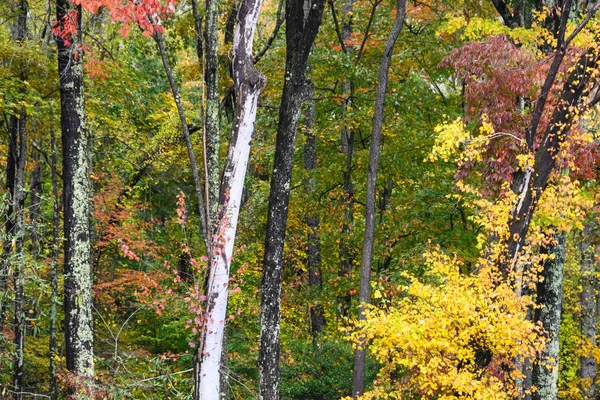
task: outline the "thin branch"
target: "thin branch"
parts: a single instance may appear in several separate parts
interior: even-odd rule
[[[370,29],[373,22],[376,10],[378,6],[383,0],[376,0],[370,4],[372,4],[372,6],[371,11],[368,23],[365,32],[360,48],[356,58],[356,64],[359,64],[358,63],[362,57],[365,45],[370,35]]]
[[[341,45],[342,50],[345,54],[347,52],[342,36],[337,16],[333,2],[333,0],[329,0],[328,2],[330,6],[334,22],[336,34]]]
[[[280,29],[282,25],[285,20],[286,15],[283,6],[285,0],[280,0],[277,12],[276,24],[273,31],[271,35],[259,53],[253,57],[253,63],[255,64],[259,62],[269,49],[276,38]]]

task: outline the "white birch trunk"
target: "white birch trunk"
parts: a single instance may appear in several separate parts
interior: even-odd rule
[[[234,82],[237,102],[236,117],[221,185],[215,235],[212,242],[211,266],[209,276],[207,292],[207,302],[204,325],[200,339],[200,349],[201,365],[199,373],[200,384],[195,397],[204,400],[219,400],[220,392],[220,373],[219,369],[221,356],[227,307],[229,275],[244,182],[250,149],[250,143],[254,128],[258,98],[265,81],[264,76],[254,68],[252,60],[252,44],[262,0],[243,0],[239,12],[239,22],[234,32],[233,58]]]

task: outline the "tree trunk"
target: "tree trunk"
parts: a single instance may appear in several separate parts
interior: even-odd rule
[[[387,39],[382,57],[379,71],[372,130],[366,192],[365,229],[361,266],[359,297],[359,306],[358,317],[360,322],[365,319],[364,306],[370,302],[370,281],[375,233],[376,215],[376,188],[381,142],[381,138],[384,114],[385,100],[389,70],[393,49],[402,28],[404,20],[406,0],[397,0],[396,7],[396,15],[394,25]],[[366,343],[362,343],[355,349],[355,359],[354,363],[352,395],[357,397],[363,394],[364,390],[366,347]]]
[[[27,157],[26,121],[27,117],[25,109],[20,109],[15,114],[10,116],[9,127],[9,133],[10,137],[8,162],[12,163],[7,172],[7,186],[10,185],[11,203],[10,223],[7,227],[12,226],[7,238],[10,248],[10,259],[13,266],[14,304],[14,336],[15,354],[13,364],[13,380],[14,400],[23,400],[24,349],[25,329],[25,307],[24,288],[25,280],[24,276],[25,258],[23,245],[25,237],[24,210],[25,190],[25,169]],[[18,13],[16,21],[13,25],[13,40],[18,43],[27,39],[27,24],[28,4],[27,0],[21,0],[16,7]],[[26,69],[22,65],[20,79],[24,82],[27,78]]]
[[[167,76],[175,103],[177,108],[178,114],[182,127],[182,131],[186,146],[192,172],[198,206],[198,210],[200,221],[200,234],[204,241],[206,249],[210,249],[209,232],[206,210],[204,204],[202,187],[199,172],[187,121],[181,100],[179,90],[174,78],[167,55],[163,37],[161,33],[155,32],[153,37],[158,46],[166,76]]]
[[[51,276],[50,322],[49,325],[49,341],[50,359],[49,363],[50,369],[50,396],[52,400],[58,399],[57,371],[56,358],[58,357],[57,334],[57,316],[58,294],[58,279],[59,275],[58,268],[58,259],[60,247],[59,225],[60,221],[60,201],[58,189],[57,166],[58,151],[56,141],[56,136],[54,128],[51,129],[51,175],[53,200],[52,217],[52,253]]]
[[[61,37],[56,38],[57,43],[60,84],[62,139],[63,153],[63,189],[65,246],[64,251],[64,296],[66,361],[68,370],[78,382],[69,386],[69,392],[76,396],[92,396],[90,392],[86,390],[94,374],[93,347],[92,278],[92,272],[89,213],[89,186],[88,143],[84,105],[83,66],[83,54],[79,47],[81,40],[81,9],[77,6],[77,31],[71,36],[69,44]],[[57,20],[63,29],[72,6],[68,0],[57,0]]]
[[[284,241],[287,222],[295,139],[302,101],[304,96],[306,71],[308,66],[308,57],[321,23],[324,4],[324,0],[286,0],[286,70],[282,98],[279,110],[279,118],[273,171],[270,190],[262,281],[261,316],[261,327],[259,357],[260,385],[260,399],[265,400],[279,400],[280,311],[281,282],[282,278]]]
[[[201,365],[195,370],[195,381],[200,383],[195,388],[194,398],[206,400],[219,400],[220,388],[219,370],[222,352],[227,307],[229,274],[243,188],[257,108],[258,98],[265,82],[264,76],[254,68],[252,61],[252,50],[253,38],[263,0],[242,0],[238,17],[239,21],[234,33],[233,54],[233,71],[237,105],[231,140],[220,189],[219,202],[215,233],[212,242],[206,306],[203,329],[201,333],[199,351]]]
[[[306,219],[308,231],[307,255],[308,273],[308,281],[309,287],[315,287],[314,294],[320,293],[322,286],[321,255],[320,249],[319,222],[319,217],[315,209],[314,201],[316,188],[315,172],[317,163],[316,148],[316,138],[314,130],[314,126],[316,119],[315,105],[313,100],[314,90],[312,83],[307,82],[306,86],[304,120],[304,134],[305,138],[304,151],[304,168],[307,174],[305,181],[306,199],[312,203],[308,207]],[[316,337],[323,329],[326,324],[323,307],[313,298],[309,307],[312,334]]]
[[[214,227],[213,223],[217,212],[219,196],[219,190],[221,177],[220,164],[220,155],[219,108],[220,104],[219,91],[219,70],[218,47],[218,26],[219,0],[206,0],[206,25],[204,34],[205,40],[205,51],[206,63],[204,72],[204,76],[206,88],[206,101],[204,122],[205,126],[206,156],[207,169],[206,184],[208,188],[208,194],[207,198],[208,208],[209,233]]]
[[[342,92],[343,96],[342,109],[342,116],[343,124],[341,138],[341,145],[342,151],[345,156],[345,161],[343,179],[343,184],[344,196],[343,200],[344,206],[344,216],[342,224],[342,235],[339,246],[340,264],[338,272],[338,277],[350,277],[352,271],[354,256],[353,258],[351,247],[351,241],[352,227],[354,219],[354,188],[352,178],[352,166],[354,150],[354,130],[350,129],[346,122],[346,116],[348,109],[352,107],[354,84],[353,79],[342,81]],[[352,13],[354,0],[346,0],[342,10],[342,28],[341,37],[342,45],[349,40],[352,32]],[[348,313],[350,306],[350,296],[341,299],[342,303],[343,316],[349,316]],[[347,54],[351,54],[353,48],[343,45],[343,51]]]
[[[11,217],[13,229],[9,237],[12,249],[11,259],[13,263],[14,307],[14,336],[15,352],[13,379],[14,399],[22,399],[23,381],[25,322],[24,274],[25,260],[23,245],[25,233],[24,217],[25,181],[25,169],[27,154],[25,125],[27,120],[24,112],[18,116],[11,116],[11,141],[15,140],[15,144],[11,146],[15,152],[13,158],[16,164],[13,185],[11,192],[13,213]]]
[[[31,174],[30,193],[30,207],[29,205],[30,225],[29,229],[31,241],[31,251],[34,259],[38,259],[41,250],[42,236],[39,231],[42,225],[39,220],[42,196],[42,168],[40,154],[39,152],[35,152],[34,159],[35,167]]]
[[[532,383],[537,389],[532,395],[532,400],[558,399],[558,393],[559,338],[562,306],[563,280],[566,233],[559,233],[554,236],[555,243],[542,249],[542,253],[548,254],[550,258],[544,264],[541,278],[543,278],[537,285],[537,307],[535,311],[535,321],[541,323],[549,338],[546,348],[542,352],[539,360],[533,365]]]
[[[580,295],[581,317],[580,324],[580,330],[583,337],[587,339],[594,345],[596,344],[597,296],[596,261],[596,246],[594,239],[595,234],[593,222],[588,222],[584,227],[581,245],[581,266],[582,292]],[[581,367],[579,375],[582,380],[582,390],[584,399],[595,399],[596,395],[596,361],[592,354],[580,356]]]

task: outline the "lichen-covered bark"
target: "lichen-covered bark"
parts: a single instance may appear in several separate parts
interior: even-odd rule
[[[56,141],[56,135],[53,128],[51,131],[51,175],[53,200],[52,217],[52,253],[51,276],[50,322],[49,325],[49,341],[50,359],[49,363],[50,371],[50,396],[52,400],[56,400],[58,396],[57,367],[56,356],[58,356],[57,333],[57,317],[58,295],[58,258],[60,246],[59,225],[60,221],[59,210],[59,203],[60,203],[58,191],[57,166],[58,151]]]
[[[538,361],[533,365],[532,383],[537,390],[532,394],[532,400],[558,399],[558,373],[559,351],[559,340],[562,304],[563,284],[565,253],[565,245],[566,237],[565,233],[560,233],[554,236],[554,243],[541,250],[550,257],[545,261],[540,281],[537,285],[537,307],[534,318],[536,322],[540,322],[548,335],[549,340]]]
[[[242,0],[239,10],[238,23],[235,29],[233,48],[233,74],[237,105],[230,146],[224,169],[220,191],[215,233],[211,242],[210,268],[207,287],[207,300],[199,349],[200,365],[195,372],[196,385],[193,398],[207,400],[218,400],[220,396],[220,367],[227,307],[229,274],[243,188],[257,108],[258,98],[266,79],[252,64],[252,44],[262,0]]]
[[[584,227],[583,233],[580,246],[581,252],[581,268],[582,290],[580,297],[581,316],[580,323],[580,330],[583,337],[589,340],[592,344],[596,343],[597,300],[597,296],[596,259],[595,228],[597,229],[593,222],[588,222]],[[589,400],[596,398],[596,372],[597,366],[593,354],[585,354],[580,357],[581,368],[578,375],[582,378],[582,390],[584,399]]]
[[[279,118],[274,161],[274,167],[270,189],[262,280],[260,349],[259,354],[260,390],[259,397],[263,400],[279,400],[280,312],[280,305],[284,242],[287,222],[295,139],[305,88],[305,80],[309,54],[321,23],[324,4],[324,0],[286,0],[286,69],[281,103],[279,109]]]
[[[64,300],[65,322],[64,330],[67,368],[80,382],[68,389],[73,394],[82,396],[94,373],[93,350],[92,277],[92,272],[89,212],[89,184],[88,144],[84,103],[83,68],[83,55],[79,48],[81,29],[81,18],[79,18],[77,32],[73,35],[69,47],[62,38],[57,37],[57,42],[60,85],[63,164],[64,241]],[[57,21],[62,24],[65,16],[70,10],[72,6],[68,0],[57,0]],[[80,8],[77,13],[81,15]]]
[[[207,175],[206,180],[208,188],[208,206],[209,214],[207,219],[211,222],[209,232],[214,227],[213,223],[217,212],[221,177],[220,164],[220,149],[219,108],[220,104],[219,93],[219,70],[218,47],[218,26],[219,0],[206,0],[206,24],[204,36],[205,38],[205,52],[206,62],[204,76],[206,87],[205,123],[206,135],[206,149]]]
[[[396,16],[394,24],[386,42],[380,65],[373,120],[369,158],[366,193],[365,222],[365,229],[361,265],[359,296],[359,308],[358,315],[359,321],[365,320],[364,305],[370,303],[370,279],[372,266],[376,216],[376,188],[383,122],[388,77],[393,49],[402,28],[404,20],[406,0],[397,0],[396,7]],[[352,395],[356,397],[363,394],[364,390],[366,347],[364,343],[355,349]]]

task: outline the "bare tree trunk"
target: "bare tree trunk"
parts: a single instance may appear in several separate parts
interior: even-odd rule
[[[338,276],[343,277],[348,277],[352,274],[353,258],[351,247],[351,240],[352,228],[354,217],[354,186],[352,180],[352,166],[354,151],[354,130],[350,129],[346,122],[346,116],[348,109],[352,107],[354,86],[354,81],[351,79],[342,81],[342,92],[343,96],[342,109],[342,115],[343,125],[341,137],[341,143],[342,151],[345,156],[345,164],[343,177],[344,203],[344,218],[342,224],[342,235],[339,246],[340,262],[340,267],[338,272]],[[354,0],[346,0],[342,10],[342,27],[341,38],[342,44],[349,40],[352,32],[352,13]],[[342,304],[343,314],[346,315],[350,307],[350,295],[340,300],[345,304]],[[352,54],[352,48],[344,45],[342,50],[347,54]]]
[[[16,351],[15,356],[13,377],[14,399],[22,399],[23,381],[25,322],[24,275],[24,267],[25,257],[23,245],[25,233],[24,217],[25,181],[25,168],[27,156],[26,133],[25,129],[26,117],[24,113],[19,116],[11,116],[11,140],[17,139],[13,147],[16,152],[13,156],[16,163],[15,173],[12,191],[13,217],[13,231],[10,236],[12,249],[12,259],[14,264],[13,273],[13,284],[15,289],[14,298],[14,342]]]
[[[219,112],[220,101],[219,94],[219,70],[218,47],[218,26],[219,0],[206,0],[206,25],[204,34],[205,42],[205,47],[206,67],[204,71],[204,78],[206,86],[206,101],[204,122],[205,126],[206,154],[207,169],[206,184],[208,187],[208,218],[210,231],[214,228],[213,221],[217,213],[221,175],[220,166],[220,132],[219,125],[220,121]]]
[[[59,276],[58,267],[58,259],[61,241],[59,235],[60,211],[60,201],[58,189],[57,166],[58,151],[56,141],[56,136],[54,128],[51,129],[51,175],[53,200],[52,217],[52,253],[51,276],[51,290],[50,313],[49,336],[50,362],[50,396],[52,400],[58,399],[57,372],[56,357],[58,356],[57,335],[58,280]]]
[[[259,95],[265,83],[265,78],[252,64],[252,44],[258,18],[263,0],[242,0],[238,17],[239,21],[234,33],[233,54],[233,71],[237,105],[231,140],[220,189],[218,212],[212,250],[204,322],[199,345],[200,365],[195,372],[195,381],[201,383],[195,387],[194,399],[218,400],[220,395],[220,367],[227,307],[229,274],[244,182],[249,155],[251,137],[253,133]]]
[[[305,80],[309,54],[321,23],[324,4],[324,0],[286,0],[286,70],[282,98],[279,110],[279,118],[273,171],[270,190],[262,281],[261,316],[261,327],[259,357],[260,385],[260,398],[264,400],[279,400],[280,312],[280,305],[284,242],[287,222],[295,140],[305,87]]]
[[[316,117],[315,105],[313,100],[314,90],[312,83],[307,81],[305,91],[304,132],[305,139],[304,150],[304,168],[307,174],[305,181],[305,187],[307,198],[311,203],[308,207],[309,211],[307,212],[306,221],[308,229],[308,246],[307,250],[308,276],[308,281],[309,287],[315,288],[314,293],[321,293],[322,287],[321,254],[319,228],[320,220],[314,205],[316,186],[315,172],[317,164],[316,145],[316,139],[314,128]],[[316,300],[312,299],[309,308],[312,334],[316,337],[323,329],[326,322],[323,307]]]
[[[540,322],[549,336],[549,340],[539,359],[533,366],[532,383],[537,389],[531,396],[535,400],[558,399],[558,373],[559,351],[559,340],[562,304],[563,283],[566,233],[559,233],[554,236],[555,243],[541,250],[551,257],[544,263],[541,280],[537,285],[537,303],[539,307],[535,309],[535,321]]]
[[[7,238],[11,247],[10,258],[13,265],[14,307],[14,336],[15,354],[13,364],[13,380],[14,400],[23,400],[24,351],[25,329],[24,265],[25,257],[23,245],[25,237],[24,212],[25,188],[25,168],[27,159],[26,114],[25,109],[21,109],[15,114],[10,116],[9,128],[10,140],[8,161],[13,163],[12,172],[7,174],[7,180],[10,176],[11,182],[7,181],[7,186],[11,185],[10,189],[12,212],[9,217],[11,221],[12,229]],[[28,1],[21,0],[16,7],[18,12],[16,21],[13,25],[13,41],[20,42],[26,40],[27,34],[27,27]],[[27,80],[26,71],[22,66],[20,79]]]
[[[179,89],[175,81],[168,59],[162,34],[155,31],[153,37],[158,46],[166,76],[167,76],[177,109],[179,118],[182,125],[182,131],[186,146],[192,172],[198,206],[198,210],[200,221],[200,232],[201,236],[204,240],[206,249],[210,249],[209,230],[207,223],[207,216],[203,198],[203,192],[198,167],[188,126],[180,96]]]
[[[581,314],[580,327],[581,334],[593,344],[596,345],[597,297],[597,288],[598,288],[596,275],[596,246],[594,239],[595,234],[594,230],[595,226],[593,222],[589,222],[584,226],[581,244],[581,266],[582,292],[580,295]],[[582,390],[584,399],[588,400],[595,399],[596,395],[596,371],[597,367],[595,359],[592,354],[580,356],[581,367],[579,375],[582,380]]]
[[[358,317],[360,321],[365,319],[364,306],[370,302],[370,281],[373,257],[373,250],[375,235],[376,213],[376,188],[381,142],[381,138],[384,115],[385,100],[389,70],[393,49],[402,28],[404,20],[406,0],[397,0],[396,7],[396,15],[394,25],[387,39],[382,57],[379,71],[372,130],[366,192],[365,230],[361,266],[359,297],[359,306]],[[352,395],[357,397],[363,394],[364,390],[366,347],[366,343],[362,343],[355,349],[355,360],[354,365]]]
[[[94,373],[93,346],[92,281],[91,239],[89,217],[89,186],[88,143],[84,102],[83,54],[79,47],[81,40],[81,9],[77,6],[77,31],[73,34],[68,43],[61,37],[56,38],[58,54],[60,85],[63,158],[64,236],[65,237],[64,260],[64,283],[65,337],[67,369],[79,383],[69,386],[69,391],[73,396],[93,397],[93,391],[89,391]],[[73,5],[67,0],[57,0],[57,20],[63,28]]]
[[[31,252],[34,259],[38,258],[41,250],[42,240],[42,236],[39,231],[41,225],[39,222],[41,204],[42,188],[43,181],[42,180],[42,168],[40,154],[39,152],[35,152],[33,162],[35,163],[35,167],[31,174],[30,191],[30,207],[29,205],[30,225],[29,229],[31,241]]]

